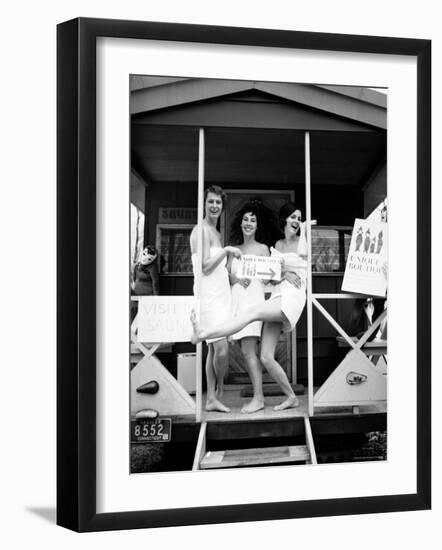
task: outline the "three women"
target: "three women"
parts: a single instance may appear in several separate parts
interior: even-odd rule
[[[301,223],[301,211],[292,203],[288,203],[281,208],[279,215],[280,226],[284,235],[271,250],[271,255],[279,258],[282,266],[282,280],[273,290],[269,300],[257,299],[253,301],[240,299],[241,304],[234,315],[225,311],[222,319],[218,316],[216,323],[207,323],[201,311],[199,320],[192,311],[193,336],[191,342],[196,343],[205,340],[222,339],[240,332],[253,322],[263,322],[261,341],[260,362],[279,385],[286,396],[283,402],[276,406],[274,410],[281,410],[298,406],[298,400],[283,369],[275,359],[275,351],[282,327],[286,333],[293,330],[303,310],[306,300],[306,255],[305,224]],[[212,263],[217,262],[216,266],[229,255],[239,258],[243,252],[253,250],[264,255],[266,251],[255,237],[259,222],[255,213],[247,207],[249,211],[242,214],[242,224],[244,224],[242,249],[238,247],[222,247],[217,233],[218,253],[214,254]],[[247,361],[254,388],[253,400],[243,408],[243,412],[253,412],[263,407],[262,385],[260,375],[260,365],[251,354]],[[206,253],[203,246],[203,269],[211,255],[206,244]],[[245,347],[256,351],[256,339]],[[246,289],[251,282],[240,285]],[[233,278],[234,285],[241,283]],[[214,239],[213,231],[208,237]],[[206,213],[210,207],[206,205]],[[201,301],[203,306],[203,293]]]

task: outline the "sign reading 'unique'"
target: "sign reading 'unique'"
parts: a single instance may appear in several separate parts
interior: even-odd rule
[[[342,286],[342,290],[348,292],[355,292],[375,296],[385,297],[387,286],[387,223],[377,221],[358,219],[355,220]]]

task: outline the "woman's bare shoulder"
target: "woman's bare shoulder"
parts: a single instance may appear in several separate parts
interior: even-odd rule
[[[274,248],[279,251],[282,251],[284,247],[282,238],[275,243]]]
[[[198,245],[198,225],[195,225],[192,230],[190,236],[190,242],[192,253],[196,252]],[[212,238],[211,233],[208,227],[203,223],[202,227],[203,245],[205,244],[210,247],[212,243]]]
[[[202,226],[203,238],[209,238],[210,240],[211,234],[211,233],[209,229],[205,223],[203,223]],[[192,230],[190,235],[190,239],[197,239],[198,227],[200,226],[196,225],[192,228]]]
[[[262,244],[260,246],[260,254],[264,256],[269,256],[270,254],[269,247],[267,246],[268,245]]]

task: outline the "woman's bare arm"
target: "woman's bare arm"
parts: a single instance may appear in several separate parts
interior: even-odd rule
[[[160,294],[159,289],[159,271],[158,266],[159,258],[148,268],[150,273],[152,282],[153,294],[157,296]]]
[[[227,246],[222,248],[214,255],[210,257],[210,236],[207,230],[203,229],[203,240],[202,263],[202,270],[203,274],[208,275],[220,264],[222,260],[230,254],[235,257],[241,257],[241,252],[237,247]],[[197,226],[192,230],[191,239],[191,248],[192,254],[197,252]]]
[[[232,286],[240,281],[240,280],[233,271],[232,267],[233,261],[233,256],[229,255],[227,263],[227,268],[229,275],[229,281],[231,285]]]
[[[295,272],[285,272],[281,279],[281,280],[285,280],[299,289],[302,285],[302,280],[300,276]]]
[[[307,243],[306,235],[307,229],[307,222],[305,221],[301,223],[300,230],[300,240],[298,246],[298,254],[302,259],[307,260],[308,256]],[[317,224],[317,220],[312,220],[311,219],[310,224],[312,226]]]

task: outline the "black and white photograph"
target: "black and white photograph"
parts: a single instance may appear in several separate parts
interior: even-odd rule
[[[352,86],[131,74],[128,88],[130,111],[130,269],[128,347],[128,374],[130,378],[129,445],[131,474],[265,467],[388,461],[387,413],[388,361],[387,329],[388,303],[387,89]]]

